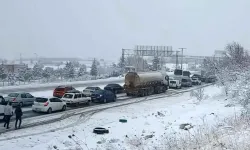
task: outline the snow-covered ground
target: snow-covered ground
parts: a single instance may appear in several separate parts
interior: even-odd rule
[[[161,146],[161,141],[163,136],[168,135],[174,132],[181,133],[187,132],[187,131],[179,129],[179,125],[185,123],[189,123],[193,125],[194,129],[205,122],[211,125],[215,124],[219,120],[229,116],[233,115],[241,110],[241,106],[225,107],[228,102],[221,94],[221,89],[214,86],[206,87],[205,89],[206,98],[199,103],[195,98],[191,98],[189,92],[169,97],[152,100],[116,108],[112,108],[104,111],[93,114],[84,113],[86,114],[73,116],[59,122],[5,133],[0,136],[0,149],[10,150],[57,149],[63,150],[76,149],[88,149],[95,148],[104,149],[108,148],[113,150],[118,149],[149,149],[154,149],[154,146]],[[98,135],[92,133],[94,127],[104,127],[109,129],[110,134]],[[118,119],[127,119],[128,123],[120,123]]]

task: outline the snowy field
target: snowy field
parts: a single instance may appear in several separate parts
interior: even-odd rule
[[[59,122],[35,127],[27,129],[18,130],[5,133],[0,136],[0,149],[7,150],[31,150],[35,149],[48,150],[56,149],[60,150],[91,149],[108,149],[112,150],[131,149],[156,149],[153,147],[158,147],[158,149],[163,149],[161,139],[166,135],[187,133],[187,131],[179,129],[180,124],[189,123],[194,129],[205,122],[210,125],[212,125],[228,116],[232,116],[233,115],[241,110],[241,106],[225,107],[228,103],[221,94],[221,89],[214,86],[205,88],[205,99],[199,102],[196,98],[190,97],[190,92],[177,95],[134,104],[106,110],[92,114],[85,113],[85,114],[73,116]],[[109,129],[110,134],[98,135],[92,133],[94,127],[104,127]],[[118,119],[127,119],[128,123],[120,123]],[[191,128],[189,132],[193,132]],[[19,135],[21,137],[14,138]]]

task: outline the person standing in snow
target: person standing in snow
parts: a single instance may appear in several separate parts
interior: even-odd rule
[[[22,122],[22,117],[23,113],[20,105],[19,103],[16,109],[15,108],[16,120],[15,125],[15,129],[17,129],[17,124],[19,120],[19,127],[18,125],[19,130]]]
[[[7,129],[9,129],[9,127],[10,119],[13,114],[13,110],[11,104],[11,102],[7,102],[9,103],[4,107],[4,111],[5,119],[4,128],[7,124]]]

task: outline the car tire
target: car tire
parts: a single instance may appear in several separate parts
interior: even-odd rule
[[[103,103],[107,103],[107,101],[105,97],[103,100]]]
[[[51,114],[52,112],[52,108],[49,108],[47,111],[48,114]]]
[[[116,99],[118,98],[114,97],[113,102],[116,102]]]
[[[89,105],[90,105],[90,102],[92,101],[88,100],[86,104]]]
[[[98,134],[102,134],[109,133],[109,130],[104,128],[98,127],[94,129],[93,132],[94,133]]]
[[[66,110],[66,106],[65,104],[62,108],[62,111],[65,111]]]

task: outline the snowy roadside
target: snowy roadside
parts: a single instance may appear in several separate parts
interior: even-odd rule
[[[143,148],[153,149],[154,146],[159,146],[161,137],[174,132],[178,132],[181,134],[187,132],[179,129],[179,125],[185,123],[189,123],[194,126],[194,130],[198,125],[202,125],[205,121],[211,125],[215,124],[219,120],[239,112],[241,108],[240,106],[230,107],[224,107],[227,103],[222,95],[218,95],[221,91],[219,88],[212,86],[205,88],[206,99],[202,101],[198,104],[194,98],[190,98],[190,93],[189,92],[170,97],[158,99],[110,109],[94,114],[89,114],[73,116],[59,122],[11,132],[1,135],[0,149],[24,150],[35,149],[74,149],[77,147],[81,147],[84,149],[96,148],[105,149],[108,147],[111,149],[138,149]],[[103,135],[96,135],[92,133],[94,127],[106,127],[111,133]],[[7,138],[15,137],[16,135],[24,137],[11,139],[7,142],[12,144],[5,145],[6,141],[1,141]],[[128,123],[120,123],[118,120],[122,118],[128,119]],[[57,128],[62,127],[58,130],[53,130],[53,128]],[[67,136],[71,135],[71,139]],[[51,132],[46,132],[48,130]]]

